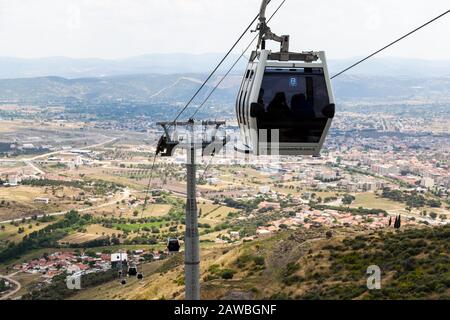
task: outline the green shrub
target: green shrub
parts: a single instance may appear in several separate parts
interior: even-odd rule
[[[224,279],[232,279],[235,273],[236,272],[230,269],[225,269],[223,270],[222,270],[221,274],[221,278]]]
[[[263,266],[265,263],[265,258],[262,256],[256,256],[258,257],[254,257],[254,262],[256,265]]]

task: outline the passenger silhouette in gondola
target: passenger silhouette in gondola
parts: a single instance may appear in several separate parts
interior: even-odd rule
[[[284,92],[279,92],[277,93],[276,93],[273,99],[270,103],[268,107],[268,114],[274,122],[281,122],[290,118],[290,109],[286,101],[286,96]]]
[[[311,130],[311,119],[315,118],[315,114],[311,104],[306,98],[305,94],[301,93],[293,96],[291,100],[291,109],[295,119],[296,128],[295,137],[300,140],[306,142],[310,142]]]
[[[291,106],[293,114],[298,118],[308,119],[313,118],[314,118],[315,115],[314,110],[311,103],[307,101],[305,94],[297,94],[292,97],[291,102]]]
[[[259,94],[258,96],[258,100],[257,102],[263,106],[264,106],[264,91],[265,93],[264,89],[260,88]]]
[[[258,96],[257,103],[252,103],[250,107],[250,114],[252,117],[256,117],[258,127],[263,128],[265,127],[267,122],[266,117],[267,119],[266,112],[264,102],[263,97],[264,99],[264,89],[261,88]]]

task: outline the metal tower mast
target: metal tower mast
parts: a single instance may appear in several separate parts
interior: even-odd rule
[[[199,267],[200,263],[197,202],[196,201],[196,150],[201,149],[204,154],[206,149],[212,155],[218,152],[226,143],[227,139],[216,141],[216,133],[218,128],[226,123],[223,121],[204,121],[197,123],[203,126],[213,126],[215,127],[210,141],[205,141],[202,137],[201,141],[196,141],[194,128],[196,123],[192,119],[187,122],[158,122],[157,124],[162,126],[165,133],[159,141],[156,153],[165,156],[172,156],[175,148],[179,146],[187,150],[187,161],[186,165],[187,173],[187,191],[185,228],[185,300],[200,300],[200,274]],[[178,140],[178,137],[171,137],[169,130],[170,127],[179,127],[182,126],[187,128],[189,133],[187,141],[182,143]]]
[[[185,300],[200,300],[199,267],[200,260],[199,253],[199,244],[198,221],[196,195],[196,154],[194,134],[194,129],[192,124],[191,129],[191,137],[189,143],[191,145],[187,149],[187,161],[186,165],[187,171],[187,191],[186,212],[185,249]]]

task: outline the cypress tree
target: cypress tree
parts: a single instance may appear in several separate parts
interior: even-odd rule
[[[394,224],[394,228],[399,229],[401,225],[400,216],[401,215],[397,216],[396,217]]]

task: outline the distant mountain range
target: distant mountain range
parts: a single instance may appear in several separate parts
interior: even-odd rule
[[[27,78],[54,76],[68,78],[105,77],[121,75],[152,74],[174,74],[197,73],[208,73],[218,63],[224,54],[189,54],[175,53],[173,54],[149,54],[123,59],[111,60],[94,58],[90,59],[75,59],[63,57],[55,57],[31,59],[0,57],[0,79]],[[432,77],[450,76],[450,60],[444,61],[435,61],[414,59],[392,58],[373,58],[348,72],[348,74],[378,76],[399,76]],[[355,58],[329,61],[331,75],[354,63],[359,58]],[[239,56],[232,54],[224,65],[219,71],[223,73],[235,60]],[[246,62],[243,58],[236,68],[236,73],[240,73],[245,68]]]
[[[43,105],[53,104],[82,103],[98,104],[119,103],[151,104],[162,103],[176,104],[186,102],[207,76],[203,74],[177,74],[173,75],[157,74],[147,74],[145,75],[131,75],[104,77],[70,79],[59,77],[50,77],[7,79],[0,79],[0,103],[25,103]],[[211,100],[216,100],[222,102],[230,102],[238,89],[241,79],[240,75],[230,75],[228,79],[222,83],[215,93]],[[198,97],[199,101],[206,96],[219,79],[217,75],[209,83]]]
[[[0,80],[0,103],[24,103],[41,105],[74,103],[79,104],[184,104],[199,87],[206,74],[190,74],[147,74],[69,79],[60,77],[50,77],[7,79]],[[334,93],[337,101],[364,101],[369,103],[410,101],[437,102],[448,103],[450,99],[450,77],[404,77],[387,75],[383,76],[357,75],[344,75],[333,80]],[[233,104],[242,78],[240,74],[229,75],[211,98],[210,102],[218,104]],[[211,80],[195,102],[201,102],[217,82],[220,76],[216,76]]]
[[[168,104],[179,105],[185,103],[198,88],[222,55],[216,54],[153,54],[119,60],[55,58],[27,59],[0,58],[0,103],[13,103],[43,105],[128,105]],[[399,101],[440,102],[446,103],[450,101],[450,61],[433,61],[391,58],[379,58],[367,62],[333,80],[334,93],[337,101],[364,102],[370,103]],[[209,101],[214,104],[233,105],[240,83],[245,62],[244,59],[219,87]],[[201,103],[227,68],[225,64],[206,86],[194,103]],[[330,73],[333,74],[352,64],[356,59],[330,60]],[[229,61],[233,61],[237,56],[231,56]]]
[[[193,73],[207,73],[213,68],[221,58],[222,54],[203,54],[199,55],[189,54],[148,54],[124,59],[112,60],[92,58],[94,59],[75,59],[63,57],[54,57],[35,59],[9,58],[0,58],[0,79],[15,78],[22,78],[54,76],[69,78],[100,77],[122,75],[147,74],[170,74]],[[234,55],[230,57],[229,63],[224,65],[220,71],[224,71],[238,57]],[[246,66],[243,58],[242,63],[237,66],[237,70],[242,70]]]

